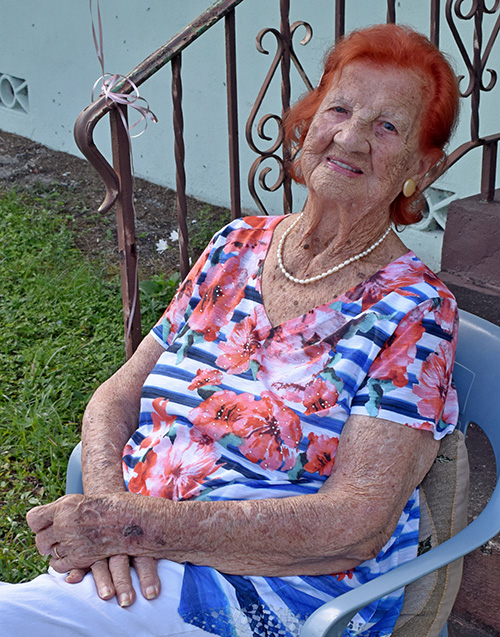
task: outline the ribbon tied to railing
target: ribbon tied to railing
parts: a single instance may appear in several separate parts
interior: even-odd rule
[[[121,109],[119,111],[125,128],[128,132],[129,137],[134,138],[139,136],[146,130],[148,121],[149,120],[155,123],[158,121],[156,115],[152,112],[146,99],[139,94],[138,88],[134,82],[125,76],[118,74],[110,74],[105,72],[104,63],[103,34],[99,0],[96,0],[97,10],[97,27],[94,19],[93,4],[93,0],[89,0],[89,5],[91,17],[93,39],[97,57],[101,67],[102,73],[101,77],[97,79],[93,87],[91,97],[93,103],[97,97],[103,96],[108,100],[116,104],[121,104],[129,106],[138,112],[141,116],[132,124],[129,126]],[[119,82],[130,85],[131,91],[128,93],[113,92],[113,89]],[[132,136],[131,131],[144,121],[144,128],[138,133]],[[96,92],[99,87],[100,91],[96,98]]]

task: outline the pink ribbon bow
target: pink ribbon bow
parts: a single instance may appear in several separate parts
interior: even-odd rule
[[[101,77],[97,79],[93,87],[91,97],[94,102],[96,90],[100,83],[100,92],[98,97],[104,96],[109,100],[117,104],[125,104],[136,110],[141,116],[133,123],[129,127],[121,110],[119,110],[125,127],[128,131],[130,137],[137,137],[143,133],[146,129],[148,119],[155,123],[158,121],[156,115],[150,110],[149,105],[146,99],[140,96],[138,88],[133,81],[122,75],[118,74],[109,74],[105,72],[104,67],[103,35],[99,1],[100,0],[96,0],[97,6],[97,25],[98,35],[96,32],[96,27],[93,12],[93,0],[89,0],[89,5],[92,23],[92,32],[96,53],[101,67],[102,73]],[[123,93],[113,92],[113,89],[120,80],[124,80],[133,90],[129,93]],[[134,135],[130,135],[130,131],[142,122],[144,122],[144,129]]]

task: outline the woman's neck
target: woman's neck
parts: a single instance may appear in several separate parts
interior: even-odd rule
[[[387,228],[390,222],[389,210],[384,211],[369,209],[361,210],[354,206],[325,206],[319,207],[309,200],[305,204],[301,219],[291,234],[289,246],[300,251],[306,250],[310,258],[315,260],[336,259],[344,260],[366,249],[381,237]]]

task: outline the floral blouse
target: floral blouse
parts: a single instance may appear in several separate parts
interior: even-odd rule
[[[458,416],[457,397],[451,381],[457,330],[456,300],[440,280],[410,251],[338,298],[329,300],[303,315],[272,327],[261,300],[261,271],[275,228],[284,217],[247,217],[232,222],[215,236],[180,288],[169,307],[151,333],[166,348],[143,386],[139,426],[124,450],[123,464],[126,486],[131,492],[176,500],[232,500],[287,497],[315,493],[331,473],[341,430],[350,414],[368,415],[431,431],[437,440],[454,429]],[[184,581],[179,611],[185,621],[219,635],[297,635],[304,620],[324,602],[412,558],[417,550],[419,509],[417,488],[405,507],[394,534],[378,556],[348,572],[316,577],[247,577],[227,575],[209,567],[184,564]],[[401,590],[367,607],[356,615],[344,635],[389,636],[400,611],[403,596]]]

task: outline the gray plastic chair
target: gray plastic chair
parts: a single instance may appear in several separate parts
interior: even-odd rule
[[[81,442],[79,442],[72,452],[69,459],[66,477],[66,494],[82,494],[83,490],[81,466]]]
[[[351,618],[360,610],[372,602],[467,554],[485,543],[500,532],[500,484],[498,480],[500,473],[500,388],[498,382],[500,374],[500,327],[461,309],[459,334],[454,375],[459,397],[460,413],[459,428],[465,433],[469,423],[473,422],[480,426],[490,441],[495,452],[497,483],[494,492],[488,504],[477,518],[457,535],[413,560],[338,598],[325,604],[310,616],[302,630],[302,637],[341,637]],[[79,444],[72,453],[68,467],[66,493],[82,493],[81,466],[81,449]],[[446,627],[440,632],[440,637],[447,635]]]

